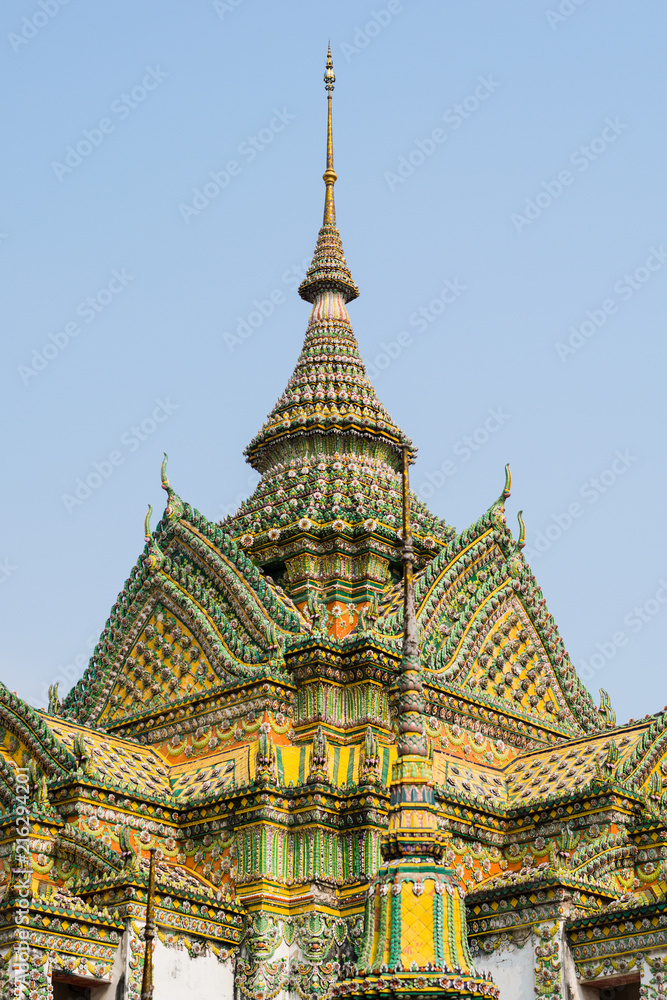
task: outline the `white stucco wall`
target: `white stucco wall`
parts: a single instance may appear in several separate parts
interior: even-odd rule
[[[599,990],[585,985],[578,982],[575,963],[566,934],[561,929],[561,947],[564,993],[564,997],[574,1000],[599,1000],[600,995]]]
[[[517,943],[504,943],[495,951],[489,954],[477,954],[474,960],[475,966],[479,972],[489,972],[500,991],[500,1000],[527,1000],[535,996],[535,949],[540,946],[542,940],[531,930],[520,948]],[[561,1000],[599,1000],[599,991],[578,982],[574,961],[562,924],[556,933],[560,949],[561,967]]]
[[[534,950],[535,945],[531,934],[521,948],[512,943],[489,954],[475,955],[474,964],[478,972],[489,972],[500,992],[500,1000],[524,1000],[535,997]]]
[[[114,1000],[119,992],[122,998],[125,991],[119,991],[119,984],[122,980],[124,985],[126,985],[129,971],[128,958],[128,935],[126,931],[123,936],[116,953],[112,974],[111,983],[107,986],[96,986],[91,989],[91,1000]]]
[[[234,1000],[234,980],[232,964],[229,960],[222,963],[212,956],[202,956],[192,959],[186,950],[165,947],[157,938],[154,953],[154,994],[160,1000],[199,1000],[203,997],[213,997],[217,1000]]]

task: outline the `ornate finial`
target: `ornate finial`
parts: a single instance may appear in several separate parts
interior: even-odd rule
[[[522,515],[523,511],[519,511],[517,515],[519,523],[520,529],[519,537],[517,543],[517,548],[520,550],[524,548],[525,544],[525,537],[526,533],[525,524]]]
[[[335,224],[334,184],[337,178],[334,168],[333,159],[332,114],[332,93],[334,89],[335,77],[331,53],[330,43],[329,43],[326,67],[324,75],[325,88],[327,92],[328,108],[327,153],[326,169],[323,177],[326,186],[324,216],[323,223]]]
[[[48,714],[52,715],[56,715],[60,714],[61,705],[58,696],[58,691],[59,685],[57,681],[55,684],[49,686],[48,691]]]
[[[610,773],[614,771],[619,759],[619,753],[618,746],[613,739],[609,741],[606,758],[603,763],[603,768]],[[657,772],[653,772],[654,776]]]
[[[91,776],[93,769],[90,754],[83,733],[77,733],[74,737],[73,748],[74,755],[77,761],[77,769],[87,776]]]
[[[333,65],[331,53],[330,40],[328,46],[328,51],[326,67],[324,77],[325,87],[328,93],[333,92],[335,81],[335,75],[333,69]]]
[[[145,541],[149,542],[151,538],[151,532],[150,521],[152,513],[152,507],[149,503],[144,523]]]
[[[342,295],[345,303],[355,299],[359,293],[346,261],[339,232],[336,227],[334,196],[334,185],[337,178],[333,163],[332,110],[332,94],[335,78],[329,46],[326,70],[324,76],[328,105],[327,152],[326,170],[323,175],[326,188],[323,224],[319,233],[312,262],[304,280],[299,287],[299,295],[305,300],[314,304],[323,291],[334,290]],[[263,463],[257,463],[252,452],[259,453],[257,437],[245,452],[252,466],[264,472]],[[265,425],[261,433],[261,437],[268,436],[269,425]]]
[[[145,951],[140,1000],[153,1000],[153,957],[152,948],[155,935],[154,910],[155,900],[155,860],[156,848],[151,848],[150,855],[149,880],[146,913],[146,920],[144,933],[145,945]]]
[[[171,488],[167,475],[167,466],[168,458],[167,453],[164,453],[164,457],[161,466],[161,483],[162,487],[165,491],[170,492]]]
[[[510,495],[512,479],[509,464],[505,464],[505,482],[501,493],[491,506],[488,512],[491,516],[495,524],[499,527],[506,525],[505,508],[505,501]]]
[[[600,693],[601,703],[598,711],[604,720],[607,728],[614,728],[616,721],[616,714],[611,704],[610,697],[607,691],[603,689],[600,689]]]
[[[142,557],[145,564],[150,571],[157,569],[162,563],[164,556],[158,545],[157,541],[153,536],[151,530],[150,521],[152,513],[152,507],[149,503],[144,523],[145,540],[147,547],[147,553]]]
[[[505,483],[501,497],[503,501],[507,499],[510,495],[512,479],[509,462],[505,467]]]
[[[183,503],[172,488],[167,475],[167,469],[168,457],[165,452],[161,466],[161,483],[162,487],[168,494],[168,503],[165,509],[165,516],[170,520],[178,519],[183,514]]]

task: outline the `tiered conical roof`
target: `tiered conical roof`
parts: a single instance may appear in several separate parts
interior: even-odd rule
[[[314,302],[321,292],[335,289],[341,291],[347,303],[358,297],[359,291],[353,279],[345,258],[340,234],[334,221],[329,222],[325,221],[319,232],[312,262],[306,276],[299,289],[299,293],[304,300]]]
[[[305,458],[322,453],[358,451],[383,460],[397,472],[400,467],[401,447],[412,444],[403,431],[398,427],[377,395],[366,371],[346,307],[353,284],[345,259],[336,225],[328,224],[321,228],[312,265],[300,290],[303,297],[314,302],[302,351],[285,390],[275,405],[262,428],[246,449],[246,455],[251,465],[261,473],[271,471],[276,465],[299,455]]]

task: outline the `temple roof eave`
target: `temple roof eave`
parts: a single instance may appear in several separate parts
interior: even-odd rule
[[[317,414],[307,418],[302,425],[299,418],[289,421],[289,427],[267,426],[257,435],[244,451],[247,461],[257,472],[266,473],[275,465],[277,451],[298,441],[300,445],[313,445],[305,450],[307,455],[316,456],[320,454],[317,445],[325,435],[330,440],[334,438],[344,452],[347,441],[365,442],[374,448],[382,448],[382,458],[398,470],[402,445],[412,443],[402,432],[392,433],[393,428],[388,430],[383,427],[374,428],[368,421],[356,420],[349,413],[341,416],[334,414],[323,417]],[[340,428],[335,425],[340,422],[346,424]]]

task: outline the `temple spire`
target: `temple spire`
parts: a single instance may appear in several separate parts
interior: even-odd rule
[[[323,224],[335,224],[334,186],[337,176],[334,169],[333,156],[332,113],[332,95],[336,78],[334,74],[330,43],[329,43],[326,67],[324,75],[325,88],[327,92],[328,110],[327,143],[327,157],[326,168],[323,178],[326,186]]]
[[[332,291],[341,293],[343,305],[357,297],[359,292],[353,280],[344,256],[340,235],[336,226],[336,219],[334,199],[334,187],[337,177],[333,163],[332,102],[332,96],[335,80],[330,44],[329,45],[324,79],[328,105],[327,146],[326,167],[323,177],[325,184],[325,201],[323,223],[319,233],[313,260],[305,278],[299,289],[299,294],[307,301],[314,303],[323,292]]]
[[[402,543],[404,618],[404,629],[402,653],[404,662],[408,662],[418,654],[418,647],[416,617],[414,585],[414,552],[410,518],[409,475],[409,467],[411,460],[411,450],[407,445],[403,445],[402,452]]]
[[[432,753],[423,724],[425,705],[420,670],[413,573],[414,558],[410,519],[408,472],[411,459],[410,447],[402,446],[402,500],[404,587],[404,631],[397,704],[397,758],[392,767],[388,828],[380,844],[383,862],[367,893],[363,936],[348,996],[350,1000],[363,1000],[371,990],[377,996],[420,997],[430,995],[456,1000],[499,996],[495,987],[475,972],[467,940],[465,900],[447,859],[447,844],[452,834],[443,828],[434,795]]]

